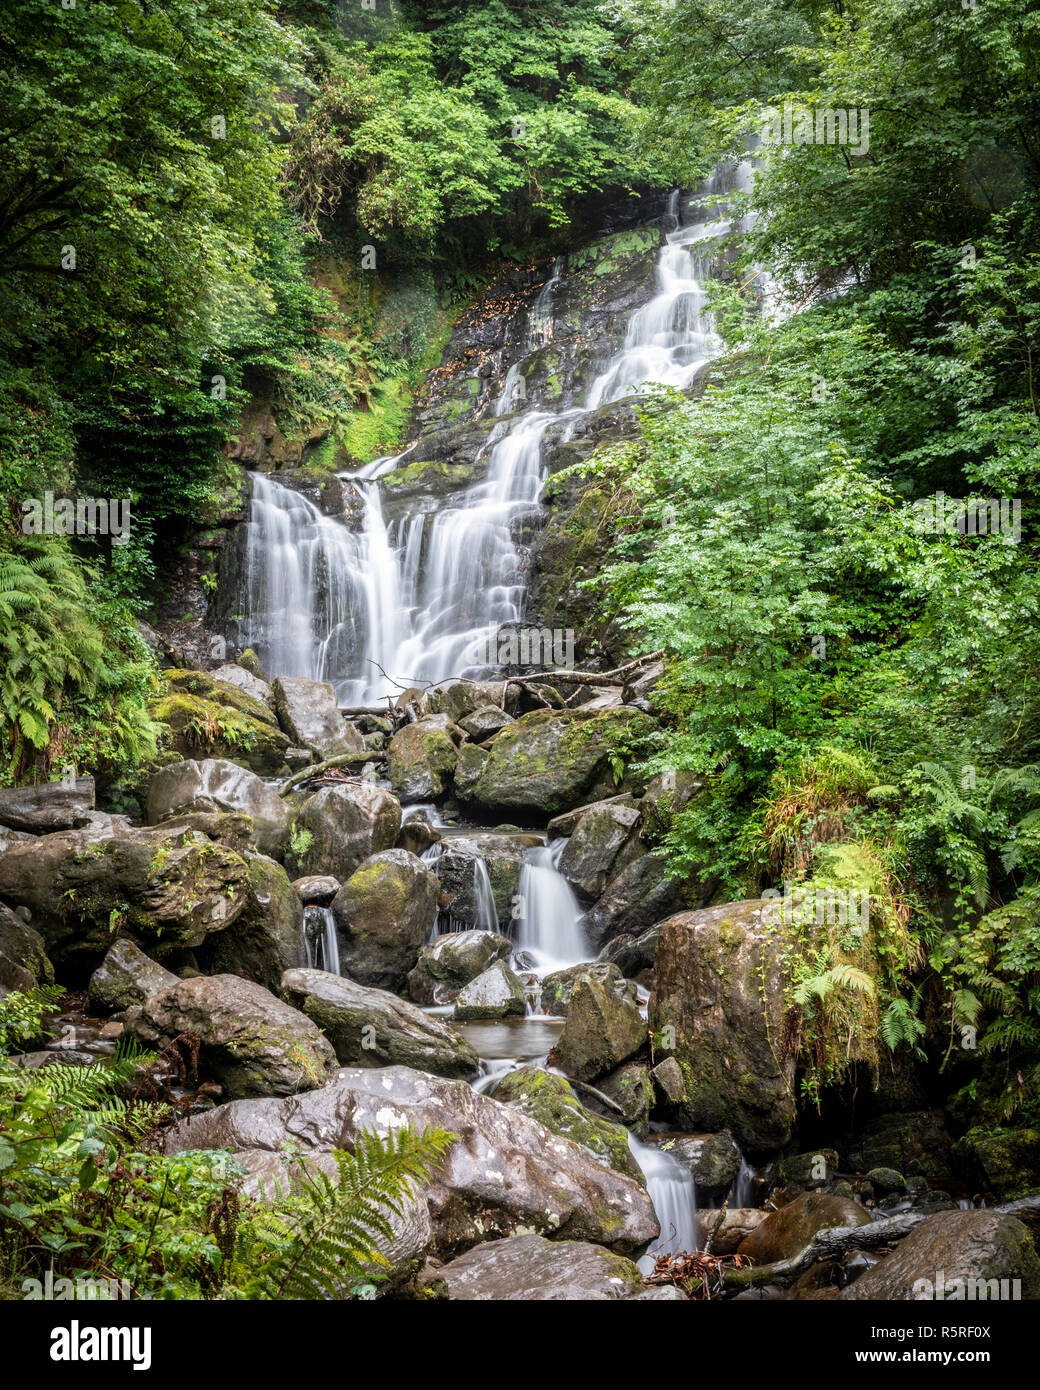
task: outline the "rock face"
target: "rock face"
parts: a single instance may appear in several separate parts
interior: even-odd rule
[[[962,1210],[935,1213],[914,1229],[895,1249],[840,1293],[841,1300],[971,1300],[1001,1298],[1040,1299],[1040,1261],[1026,1227],[1014,1217],[987,1210]],[[1015,1292],[1014,1280],[1021,1280],[1019,1292]]]
[[[872,1218],[866,1210],[850,1199],[821,1193],[804,1193],[768,1216],[740,1244],[739,1253],[752,1259],[757,1266],[796,1256],[819,1231],[832,1228],[870,1224]]]
[[[417,856],[396,848],[372,855],[354,872],[332,902],[332,910],[340,940],[341,968],[362,984],[397,990],[403,989],[409,971],[413,969],[436,919],[439,890],[437,879]]]
[[[277,992],[283,971],[301,964],[303,907],[282,866],[266,856],[251,854],[247,856],[249,893],[244,910],[231,931],[210,934],[196,951],[199,966],[205,973],[238,975],[262,985],[273,992]]]
[[[311,1020],[258,985],[229,974],[186,979],[130,1010],[126,1023],[127,1032],[147,1043],[162,1046],[186,1031],[200,1038],[200,1067],[220,1081],[229,1097],[289,1096],[324,1084],[336,1068],[334,1049]]]
[[[389,779],[394,790],[403,803],[424,802],[438,799],[449,790],[457,761],[456,742],[462,738],[461,732],[444,713],[430,716],[405,726],[394,735],[389,744],[387,752]]]
[[[433,944],[422,948],[417,964],[408,974],[407,983],[409,996],[418,1004],[428,1006],[453,1002],[459,991],[497,960],[507,959],[512,951],[512,943],[506,938],[491,932],[477,931],[442,933]]]
[[[294,829],[297,835],[305,831],[310,841],[296,856],[301,873],[331,875],[345,881],[369,855],[392,848],[396,841],[401,823],[401,804],[389,792],[370,784],[360,782],[326,786],[304,800],[294,818]]]
[[[290,816],[287,805],[279,795],[252,772],[234,763],[220,759],[188,759],[162,768],[150,781],[146,799],[146,817],[149,825],[156,825],[172,817],[198,811],[244,813],[252,819],[254,843],[265,854],[280,855],[288,837]]]
[[[387,992],[366,987],[347,978],[312,969],[294,969],[286,972],[281,983],[282,995],[317,1025],[332,1044],[340,1063],[371,1067],[401,1064],[440,1076],[466,1079],[478,1075],[480,1063],[469,1043],[441,1021]]]
[[[623,1299],[639,1293],[643,1287],[642,1275],[634,1262],[590,1243],[571,1241],[552,1242],[536,1235],[519,1235],[477,1246],[436,1271],[428,1281],[438,1286],[450,1301],[601,1301]]]
[[[690,886],[667,876],[663,859],[659,855],[645,854],[625,864],[607,885],[602,895],[586,914],[585,929],[589,941],[599,948],[620,934],[638,936],[681,908],[707,899],[700,886]]]
[[[150,959],[129,939],[120,939],[110,947],[102,963],[90,978],[89,997],[94,1006],[109,1010],[122,1010],[143,1002],[153,995],[178,984],[178,977]]]
[[[363,1128],[386,1135],[391,1128],[435,1126],[458,1135],[427,1190],[437,1252],[446,1260],[482,1242],[533,1231],[553,1239],[589,1240],[624,1253],[639,1252],[660,1230],[644,1188],[593,1159],[585,1149],[551,1132],[519,1111],[478,1094],[464,1082],[441,1080],[401,1066],[378,1070],[344,1069],[329,1085],[288,1100],[258,1100],[233,1103],[178,1123],[169,1133],[167,1151],[214,1147],[277,1152],[292,1138],[304,1154],[340,1147],[352,1149]]]
[[[463,988],[455,999],[454,1018],[461,1020],[487,1019],[511,1017],[523,1017],[526,1011],[524,984],[501,958]]]
[[[610,879],[639,853],[638,832],[641,817],[638,805],[612,801],[590,808],[578,820],[560,858],[559,871],[588,901],[600,897]]]
[[[779,912],[775,900],[755,900],[682,913],[661,924],[649,1014],[658,1055],[671,1050],[666,1043],[674,1039],[674,1054],[683,1074],[686,1091],[674,1111],[681,1126],[694,1130],[731,1130],[744,1150],[775,1150],[790,1141],[795,1117],[794,1060],[780,1061],[779,1040],[783,1037],[786,1012],[780,965],[782,942],[779,932],[769,930]]]
[[[956,1153],[962,1160],[966,1160],[973,1175],[979,1175],[986,1189],[1002,1201],[1011,1200],[1040,1191],[1040,1131],[1033,1126],[1000,1133],[970,1132],[957,1142]]]
[[[27,972],[35,983],[52,983],[54,978],[53,967],[47,955],[46,943],[42,935],[6,906],[0,902],[0,956]]]
[[[586,974],[580,977],[574,987],[564,1027],[549,1057],[549,1063],[559,1067],[567,1074],[581,1081],[592,1081],[609,1072],[639,1051],[647,1039],[647,1026],[637,1008],[599,980]]]
[[[643,1173],[629,1149],[627,1129],[602,1118],[581,1104],[571,1086],[564,1077],[531,1066],[518,1068],[505,1074],[497,1083],[491,1093],[496,1100],[514,1106],[541,1123],[549,1130],[583,1146],[601,1161],[644,1185]]]
[[[128,936],[160,959],[174,949],[199,946],[210,932],[227,930],[244,911],[249,900],[249,871],[243,856],[191,830],[179,832],[173,828],[135,829],[114,822],[39,837],[0,856],[0,896],[13,903],[28,906],[55,962],[98,960],[119,936]]]
[[[24,787],[0,789],[0,824],[12,830],[37,834],[78,827],[88,823],[95,806],[95,784],[92,776],[70,782],[54,782]]]
[[[939,1111],[912,1111],[880,1116],[844,1144],[843,1149],[850,1166],[864,1172],[875,1167],[887,1167],[908,1176],[921,1175],[937,1186],[954,1178],[954,1164],[951,1139],[945,1128],[943,1114]]]
[[[534,710],[502,729],[489,746],[489,755],[468,795],[483,806],[494,809],[513,809],[531,812],[558,812],[589,799],[589,793],[612,791],[608,755],[610,737],[622,732],[638,712],[622,708],[600,712]]]
[[[295,745],[312,748],[326,757],[343,752],[364,752],[364,745],[360,736],[341,716],[332,686],[302,677],[279,676],[272,683],[278,717],[283,729]]]

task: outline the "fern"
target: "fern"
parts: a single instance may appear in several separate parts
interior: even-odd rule
[[[926,1029],[924,1024],[917,1015],[909,1001],[902,997],[894,998],[880,1020],[881,1036],[891,1052],[895,1052],[904,1043],[911,1047],[917,1055],[923,1059],[925,1054],[918,1044]]]
[[[431,1127],[418,1136],[409,1130],[391,1131],[385,1140],[367,1130],[359,1137],[354,1154],[335,1149],[336,1179],[318,1170],[302,1168],[295,1197],[287,1199],[275,1219],[287,1225],[284,1246],[263,1267],[246,1289],[246,1297],[269,1299],[326,1299],[340,1297],[358,1279],[372,1277],[373,1267],[387,1263],[378,1250],[378,1241],[392,1239],[391,1215],[400,1215],[414,1183],[424,1183],[456,1136]]]

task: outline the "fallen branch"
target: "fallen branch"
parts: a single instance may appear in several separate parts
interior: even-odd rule
[[[575,1086],[589,1094],[618,1114],[624,1116],[624,1111],[617,1103],[603,1093],[587,1083],[568,1076],[571,1087]]]
[[[282,783],[278,790],[279,796],[285,797],[300,785],[321,776],[332,769],[351,764],[363,764],[384,759],[386,754],[370,751],[364,752],[351,752],[338,754],[318,764],[312,765],[299,771]]]

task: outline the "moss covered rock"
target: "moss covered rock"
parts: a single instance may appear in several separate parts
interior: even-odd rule
[[[582,1105],[567,1079],[541,1069],[528,1066],[506,1073],[491,1092],[495,1099],[515,1107],[537,1120],[553,1133],[560,1134],[587,1149],[602,1161],[645,1186],[645,1179],[629,1148],[627,1130],[622,1126],[602,1118]]]
[[[634,1004],[620,996],[601,980],[584,973],[574,985],[564,1027],[549,1056],[550,1065],[557,1066],[568,1075],[582,1081],[592,1081],[611,1071],[638,1052],[647,1040],[647,1024]]]
[[[290,842],[290,856],[295,873],[313,875],[331,875],[343,881],[349,877],[366,858],[394,846],[401,828],[401,805],[391,793],[374,785],[360,782],[327,785],[301,802],[294,816]]]
[[[453,1002],[461,989],[475,979],[497,960],[507,959],[513,950],[512,942],[500,935],[487,931],[468,930],[441,934],[433,944],[422,947],[418,961],[407,977],[408,993],[415,1002],[425,1006],[440,1005]]]
[[[199,966],[207,974],[229,973],[254,981],[276,993],[284,971],[301,964],[303,906],[283,867],[267,856],[252,854],[247,857],[249,888],[246,905],[240,917],[229,930],[209,936],[196,951]]]
[[[820,1193],[804,1193],[771,1214],[749,1234],[739,1247],[739,1253],[759,1265],[790,1258],[800,1253],[818,1232],[837,1227],[868,1225],[872,1220],[870,1213],[853,1201],[846,1198]]]
[[[183,690],[174,690],[150,705],[151,716],[167,728],[170,747],[184,758],[215,757],[239,763],[262,775],[278,773],[284,766],[290,741],[276,726],[266,710],[263,719],[235,705],[211,700]],[[235,692],[245,700],[250,699],[241,692]]]
[[[403,803],[432,801],[439,798],[449,790],[457,761],[457,744],[463,735],[445,714],[432,715],[403,727],[390,741],[387,752],[389,781]]]
[[[955,1144],[954,1153],[968,1168],[974,1179],[981,1180],[987,1192],[1001,1201],[1009,1201],[1040,1191],[1040,1128],[1027,1127],[1007,1130],[972,1130]]]
[[[371,856],[350,876],[331,904],[340,942],[340,957],[343,970],[362,984],[396,990],[403,989],[409,971],[413,969],[437,917],[439,891],[438,881],[418,857],[404,850],[392,849]]]

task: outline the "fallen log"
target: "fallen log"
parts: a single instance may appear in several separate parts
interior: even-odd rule
[[[14,830],[42,833],[75,828],[88,822],[95,805],[95,783],[92,777],[0,790],[0,824]]]
[[[300,770],[282,783],[278,790],[279,796],[285,797],[299,786],[322,775],[332,769],[347,765],[363,765],[370,762],[385,761],[385,753],[370,751],[364,752],[350,752],[338,754],[322,762]]]

